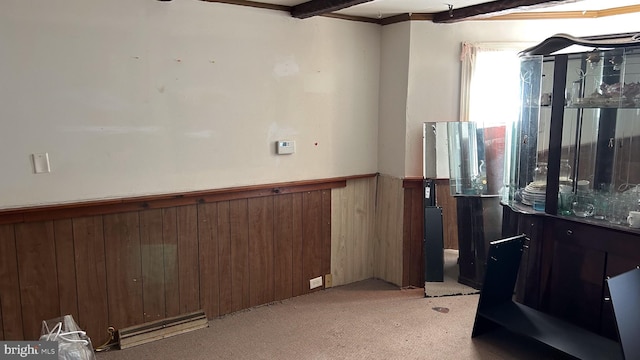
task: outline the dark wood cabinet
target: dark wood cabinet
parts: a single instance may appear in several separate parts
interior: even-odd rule
[[[592,331],[599,332],[601,316],[603,283],[606,254],[601,251],[580,246],[573,243],[558,239],[554,245],[549,296],[549,312],[553,315]]]
[[[516,289],[516,300],[526,305],[595,333],[617,340],[615,321],[607,285],[607,278],[627,272],[640,264],[640,229],[629,227],[627,216],[640,205],[640,161],[633,154],[638,153],[637,139],[640,135],[640,100],[628,91],[640,81],[640,48],[634,38],[621,34],[598,36],[600,46],[611,41],[616,45],[609,48],[605,46],[582,52],[558,52],[550,43],[557,44],[557,38],[521,52],[520,83],[520,116],[507,131],[509,159],[505,164],[505,184],[503,196],[503,237],[526,234]],[[565,39],[567,45],[576,39]]]
[[[491,241],[500,239],[502,227],[501,225],[502,217],[500,210],[499,198],[495,196],[466,196],[456,197],[457,203],[459,259],[459,282],[477,289],[481,288],[485,273],[487,252]]]
[[[515,298],[518,302],[614,340],[618,340],[614,314],[607,286],[606,279],[626,272],[640,266],[640,234],[636,229],[603,227],[594,221],[577,221],[572,218],[566,218],[540,213],[528,213],[515,210],[508,206],[503,206],[503,237],[509,237],[515,234],[527,234],[524,246],[519,272]]]
[[[536,308],[540,308],[540,290],[539,283],[541,266],[540,265],[544,227],[543,222],[544,218],[532,213],[522,213],[513,211],[508,207],[504,207],[502,225],[503,229],[502,234],[503,238],[524,234],[528,235],[524,240],[522,256],[519,269],[517,282],[515,286],[516,296],[516,301],[531,307]]]

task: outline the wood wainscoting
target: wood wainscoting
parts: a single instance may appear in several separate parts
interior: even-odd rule
[[[403,257],[402,266],[402,286],[424,286],[423,234],[424,228],[423,195],[423,179],[407,178],[401,183],[404,190],[404,202],[402,248]],[[442,208],[443,216],[443,240],[445,249],[458,249],[457,222],[456,200],[450,194],[448,179],[435,179],[436,189],[436,205]]]
[[[404,287],[409,286],[424,287],[424,268],[423,245],[424,230],[423,191],[423,179],[403,179],[404,194],[403,231],[403,240],[402,245],[403,259],[402,264],[403,268],[402,275],[403,273],[402,286]]]
[[[42,321],[70,313],[98,346],[108,339],[107,326],[121,328],[203,309],[209,318],[310,292],[309,279],[331,273],[331,189],[346,186],[346,178],[172,195],[0,211],[0,325],[0,340],[38,339]]]
[[[380,173],[378,177],[376,200],[375,225],[375,237],[373,245],[374,251],[374,277],[381,279],[399,286],[403,286],[403,242],[404,192],[402,179]]]
[[[347,181],[347,186],[343,188],[336,188],[332,190],[332,221],[331,270],[333,286],[339,286],[374,277],[374,250],[376,201],[377,177],[367,177],[369,178],[351,179]]]

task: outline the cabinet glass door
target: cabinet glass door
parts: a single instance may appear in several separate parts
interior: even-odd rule
[[[482,135],[474,122],[447,122],[449,153],[450,183],[450,191],[452,195],[481,195],[486,194],[486,167]]]
[[[545,206],[545,198],[550,125],[554,62],[541,56],[521,57],[520,78],[520,112],[518,121],[510,124],[510,128],[507,132],[507,154],[505,164],[505,182],[502,201],[512,205],[517,204],[527,206],[539,211],[543,211]]]
[[[632,47],[605,51],[595,50],[591,52],[569,55],[566,78],[566,104],[563,120],[558,214],[564,215],[591,218],[615,224],[625,225],[629,211],[638,210],[640,175],[640,102],[640,52]]]

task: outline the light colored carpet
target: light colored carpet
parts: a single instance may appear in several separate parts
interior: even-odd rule
[[[540,345],[499,330],[471,339],[471,333],[479,295],[432,298],[425,298],[421,288],[400,290],[395,286],[380,280],[370,279],[347,285],[333,288],[232,314],[210,321],[208,328],[195,331],[123,350],[114,350],[97,354],[97,360],[148,360],[271,359],[284,360],[365,359],[512,360],[555,359],[554,355]]]
[[[425,286],[424,289],[426,297],[435,297],[461,295],[477,294],[480,292],[473,288],[458,282],[459,271],[458,260],[459,251],[452,249],[444,249],[444,271],[443,282],[425,282]]]

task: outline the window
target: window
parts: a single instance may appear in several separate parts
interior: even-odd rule
[[[474,44],[464,42],[462,46],[461,60],[462,64],[461,89],[460,121],[469,121],[478,123],[478,127],[491,127],[505,124],[516,120],[518,116],[519,102],[519,63],[518,52],[528,47],[526,44],[502,43],[480,43]]]

